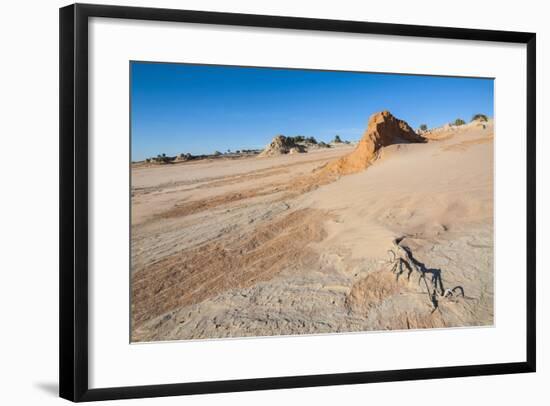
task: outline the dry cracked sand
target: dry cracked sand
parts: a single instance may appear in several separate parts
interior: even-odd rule
[[[307,334],[442,327],[484,326],[493,324],[493,129],[492,121],[441,129],[426,135],[426,142],[396,136],[377,124],[370,125],[359,145],[343,145],[298,154],[194,161],[171,165],[132,168],[131,315],[131,338],[132,342],[233,337]],[[427,269],[439,270],[445,287],[463,286],[465,297],[442,298],[435,312],[424,287],[416,276],[396,278],[387,265],[388,251],[397,237]],[[366,137],[378,147],[363,147],[370,155],[357,168],[342,170],[342,161],[357,165],[357,151]],[[392,116],[380,119],[386,124]]]

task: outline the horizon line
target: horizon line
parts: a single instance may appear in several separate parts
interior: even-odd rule
[[[156,158],[162,156],[163,154],[167,157],[176,156],[183,154],[189,154],[196,157],[216,155],[216,152],[220,152],[223,155],[227,153],[235,153],[238,151],[254,151],[263,150],[268,145],[270,141],[267,143],[260,147],[256,146],[250,147],[242,147],[238,149],[227,149],[226,152],[216,149],[207,153],[195,153],[187,151],[183,151],[177,152],[173,155],[169,153],[162,152],[142,159],[136,160],[131,159],[132,162],[136,162],[143,161],[147,159]],[[319,140],[316,136],[305,135],[298,133],[294,135],[286,135],[281,133],[277,133],[270,138],[272,139],[280,135],[287,137],[293,137],[302,136],[305,138],[313,138],[318,142],[324,142],[328,144],[332,143],[332,141],[328,141]],[[438,126],[428,127],[428,130],[431,130],[444,127],[446,125],[453,125],[452,121],[448,121]],[[343,143],[348,142],[358,142],[364,135],[360,135],[358,139],[341,138]],[[483,114],[487,116],[490,121],[494,119],[493,115],[482,113],[475,113],[478,114]],[[473,119],[467,120],[469,121],[464,120],[466,124],[471,123]],[[334,137],[340,135],[336,131]],[[369,117],[377,113],[378,112],[373,112]],[[462,119],[460,116],[454,119]],[[406,120],[400,119],[405,122],[408,124]],[[131,138],[131,129],[130,131],[130,140]],[[366,127],[362,132],[366,131]]]

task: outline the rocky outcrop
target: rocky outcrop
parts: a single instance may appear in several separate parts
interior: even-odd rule
[[[276,135],[273,139],[269,145],[259,154],[260,157],[264,157],[281,155],[291,153],[303,153],[307,152],[306,148],[302,145],[295,142],[293,138],[282,135]]]
[[[400,143],[421,143],[426,142],[425,138],[418,134],[404,121],[396,118],[388,110],[373,114],[370,118],[367,129],[353,152],[335,161],[329,163],[324,169],[324,171],[337,174],[348,174],[360,171],[370,166],[377,157],[380,149],[385,146]]]

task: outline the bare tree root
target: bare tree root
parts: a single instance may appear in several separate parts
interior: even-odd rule
[[[396,281],[398,281],[400,276],[406,272],[408,281],[413,272],[417,272],[419,276],[418,282],[419,286],[423,282],[429,300],[432,306],[432,313],[439,309],[439,300],[442,298],[446,299],[454,297],[465,297],[463,286],[457,286],[451,289],[445,289],[444,287],[440,269],[428,268],[414,257],[409,247],[401,245],[404,237],[393,240],[393,248],[388,251],[390,257],[388,263],[392,272],[396,275]],[[429,283],[428,276],[431,276]]]

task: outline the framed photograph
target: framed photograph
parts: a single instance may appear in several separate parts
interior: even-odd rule
[[[60,396],[73,401],[85,401],[516,373],[535,371],[535,33],[529,33],[210,12],[76,4],[60,9]]]

